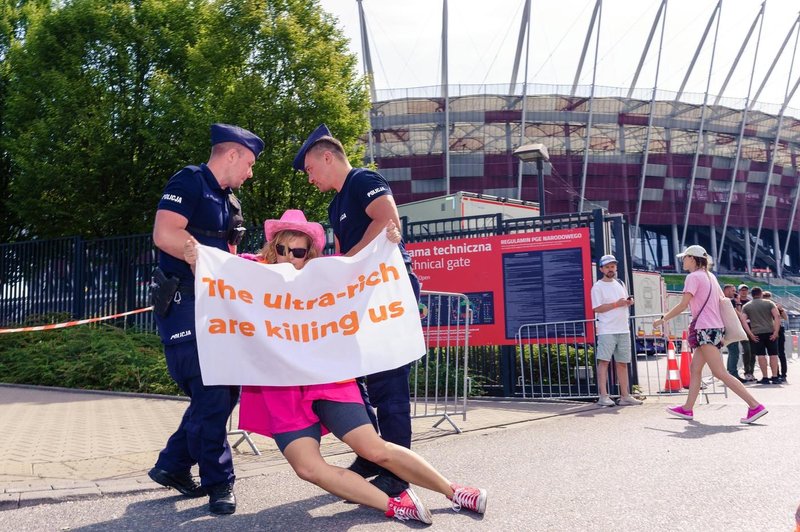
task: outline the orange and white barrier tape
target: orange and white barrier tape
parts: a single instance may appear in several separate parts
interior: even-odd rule
[[[154,308],[151,306],[144,308],[135,310],[102,317],[79,320],[56,324],[51,324],[39,326],[32,326],[8,329],[0,329],[0,334],[22,332],[39,331],[64,328],[74,326],[118,318],[150,311]]]

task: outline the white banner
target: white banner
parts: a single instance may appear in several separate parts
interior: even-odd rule
[[[426,351],[417,305],[399,249],[382,234],[353,257],[322,257],[308,261],[302,270],[296,270],[291,264],[267,265],[246,260],[210,247],[199,246],[195,284],[196,302],[195,313],[198,351],[203,380],[206,385],[308,385],[334,382],[395,368],[420,358]]]

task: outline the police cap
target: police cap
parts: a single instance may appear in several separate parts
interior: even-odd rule
[[[293,163],[293,169],[301,171],[305,169],[305,157],[308,150],[313,144],[321,138],[327,136],[332,136],[331,132],[325,124],[321,124],[311,133],[295,156]]]
[[[256,158],[257,158],[264,148],[264,144],[263,140],[253,133],[238,126],[220,123],[211,124],[211,142],[212,146],[223,142],[234,142],[244,146],[253,152]]]

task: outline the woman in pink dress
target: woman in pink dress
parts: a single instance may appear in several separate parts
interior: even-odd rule
[[[363,458],[387,469],[406,481],[441,493],[449,499],[455,512],[464,508],[483,514],[486,508],[487,491],[453,484],[413,451],[382,440],[370,423],[355,379],[345,381],[328,384],[301,386],[243,386],[240,407],[240,429],[272,437],[298,476],[346,500],[370,506],[385,512],[386,516],[403,520],[412,519],[431,524],[431,514],[410,488],[392,499],[359,475],[347,469],[327,464],[320,453],[320,437],[330,431]],[[255,259],[268,264],[290,263],[300,270],[308,260],[321,256],[326,240],[321,224],[306,221],[305,215],[300,210],[287,210],[279,220],[265,220],[266,244]],[[392,242],[400,242],[400,233],[394,225],[387,226],[387,235]],[[193,263],[192,257],[187,254],[187,262]]]

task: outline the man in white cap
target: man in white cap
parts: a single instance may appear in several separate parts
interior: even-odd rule
[[[617,259],[612,255],[603,255],[598,264],[603,277],[595,283],[591,291],[592,307],[597,316],[597,337],[595,353],[598,369],[599,399],[597,404],[601,406],[615,406],[614,401],[609,397],[608,386],[608,371],[610,362],[613,356],[616,363],[616,372],[621,397],[618,405],[639,405],[643,403],[629,394],[628,365],[631,361],[631,347],[628,308],[634,304],[633,297],[628,295],[626,287],[617,277]]]

